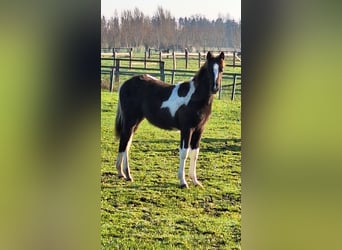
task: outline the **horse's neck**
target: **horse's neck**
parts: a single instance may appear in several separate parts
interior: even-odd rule
[[[202,68],[201,70],[194,78],[196,89],[192,99],[197,102],[201,102],[206,105],[212,105],[213,98],[213,94],[210,93],[210,88],[207,83],[208,80],[209,82],[209,78],[206,74]]]

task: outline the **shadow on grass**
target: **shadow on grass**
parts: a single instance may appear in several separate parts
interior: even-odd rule
[[[227,151],[240,152],[241,150],[241,139],[233,138],[202,138],[201,142],[200,143],[200,151],[203,152],[208,152]],[[163,148],[160,148],[160,144],[179,144],[179,140],[171,139],[156,139],[152,140],[144,140],[134,141],[135,145],[142,144],[155,144],[159,146],[158,147],[154,147],[152,146],[149,148],[153,148],[153,151],[158,152],[163,152],[167,149]],[[148,152],[150,150],[148,149],[140,149],[144,152]]]
[[[158,179],[153,180],[148,183],[144,183],[143,180],[135,182],[130,182],[122,178],[118,177],[116,172],[112,172],[106,171],[101,174],[102,189],[103,188],[116,188],[120,186],[125,186],[125,189],[140,190],[156,190],[174,188],[179,188],[179,183],[175,182],[159,182]]]
[[[157,184],[149,183],[150,184],[145,184],[141,182],[142,183],[137,183],[130,185],[129,185],[125,188],[129,189],[136,190],[145,190],[158,191],[173,188],[179,188],[179,184],[177,183],[165,182]]]
[[[200,150],[202,152],[220,152],[225,151],[240,152],[241,150],[241,139],[233,138],[202,138],[201,143],[202,146]]]
[[[102,175],[102,180],[101,189],[114,190],[121,188],[128,190],[145,191],[157,191],[174,190],[172,191],[181,190],[204,190],[212,185],[208,183],[204,184],[203,182],[209,181],[213,178],[209,177],[203,177],[199,178],[204,187],[196,186],[188,179],[189,189],[181,188],[178,179],[175,178],[173,182],[165,181],[160,181],[157,179],[151,180],[146,184],[142,179],[138,179],[134,182],[130,182],[122,178],[117,177],[116,173],[108,172],[103,172]]]

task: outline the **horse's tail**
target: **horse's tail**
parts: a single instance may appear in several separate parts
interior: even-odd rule
[[[118,101],[116,117],[115,124],[115,134],[118,139],[120,136],[121,130],[122,132],[123,123],[122,108],[121,110],[120,98]]]

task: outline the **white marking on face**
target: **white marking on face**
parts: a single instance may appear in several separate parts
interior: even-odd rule
[[[175,115],[175,114],[179,108],[183,105],[188,105],[189,101],[190,101],[191,97],[195,91],[195,88],[194,83],[192,80],[189,84],[190,86],[189,90],[186,96],[182,97],[178,96],[178,90],[180,86],[181,82],[180,84],[176,84],[172,91],[172,92],[168,100],[164,101],[161,106],[161,108],[168,108],[171,115],[173,118]]]
[[[219,69],[219,65],[216,63],[213,65],[214,79],[215,84],[218,78]]]

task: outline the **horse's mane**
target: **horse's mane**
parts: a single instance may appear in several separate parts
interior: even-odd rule
[[[206,70],[208,66],[208,62],[206,61],[196,73],[193,79],[194,79],[194,82],[197,83],[197,81],[201,73],[202,74]]]

